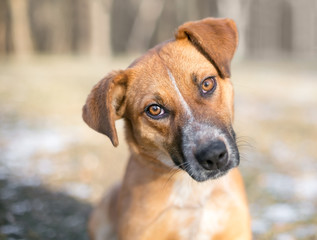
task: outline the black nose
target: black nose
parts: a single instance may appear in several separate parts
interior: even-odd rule
[[[226,147],[224,143],[225,142],[218,140],[220,141],[214,141],[207,145],[199,149],[198,150],[195,154],[195,156],[197,160],[202,167],[207,170],[223,170],[226,165],[227,165],[228,161],[228,155]]]

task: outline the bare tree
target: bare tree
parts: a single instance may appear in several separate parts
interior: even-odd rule
[[[6,54],[8,49],[7,50],[8,27],[8,10],[7,1],[0,1],[0,54]]]
[[[90,22],[91,22],[90,26],[91,32],[90,51],[90,55],[95,57],[98,56],[107,56],[111,57],[112,53],[111,48],[111,40],[110,36],[111,22],[111,12],[112,0],[91,0],[90,3]]]
[[[165,0],[142,0],[139,6],[139,9],[133,25],[131,33],[128,41],[127,50],[130,52],[134,52],[141,51],[149,47],[150,43],[152,37],[155,32],[157,23],[161,15],[164,6]]]
[[[33,51],[33,45],[32,41],[29,21],[28,12],[28,0],[11,0],[13,1],[8,1],[11,15],[12,33],[12,39],[13,43],[14,51],[17,57],[22,58],[29,57]]]

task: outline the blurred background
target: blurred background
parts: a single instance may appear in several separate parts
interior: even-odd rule
[[[254,239],[273,239],[282,240],[305,239],[317,239],[317,23],[317,0],[113,0],[0,0],[0,239],[87,239],[86,226],[87,217],[92,207],[106,190],[115,182],[121,179],[129,153],[123,134],[123,121],[117,121],[120,145],[115,149],[106,137],[91,130],[81,120],[81,109],[93,85],[110,71],[116,69],[125,69],[134,59],[159,42],[172,38],[177,27],[185,21],[196,20],[209,16],[234,18],[238,26],[240,38],[238,50],[232,64],[232,80],[235,87],[235,129],[238,135],[242,159],[240,168],[245,180],[250,206]]]

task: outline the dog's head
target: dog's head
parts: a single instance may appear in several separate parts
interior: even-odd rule
[[[127,70],[112,72],[99,82],[92,90],[83,109],[83,117],[86,123],[95,130],[108,136],[115,147],[119,144],[114,121],[123,117],[126,121],[126,128],[128,141],[133,152],[144,155],[153,160],[170,167],[178,167],[184,169],[193,178],[198,181],[202,181],[221,176],[229,170],[239,164],[239,155],[232,126],[233,116],[233,89],[230,80],[230,63],[236,48],[238,39],[235,23],[229,19],[220,19],[209,18],[199,21],[186,23],[179,27],[173,40],[164,43],[150,50],[143,56],[135,61]]]

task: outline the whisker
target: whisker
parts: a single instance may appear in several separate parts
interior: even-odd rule
[[[166,186],[173,177],[175,175],[179,172],[183,170],[183,169],[180,168],[181,166],[185,166],[185,168],[187,167],[189,163],[188,162],[185,162],[181,163],[177,165],[174,166],[179,168],[173,168],[172,168],[169,173],[170,175],[167,180],[163,186],[164,189]]]
[[[239,149],[240,150],[248,149],[249,150],[253,150],[255,149],[254,142],[255,144],[255,140],[252,138],[248,136],[242,136],[240,135],[236,137],[236,142],[237,146]]]
[[[239,150],[240,160],[242,160],[244,162],[250,162],[251,160],[248,153],[251,151],[253,151],[256,149],[255,144],[256,141],[251,137],[247,136],[239,135],[237,136],[236,137],[236,143]]]
[[[240,153],[240,160],[244,161],[245,162],[251,162],[251,160],[245,155],[241,155]]]

